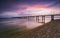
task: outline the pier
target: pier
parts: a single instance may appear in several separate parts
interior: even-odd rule
[[[45,19],[46,16],[51,16],[51,21],[54,21],[54,16],[60,16],[60,14],[52,14],[50,15],[41,15],[29,16],[24,16],[21,18],[27,18],[28,20],[32,17],[35,17],[36,22],[40,23],[44,23],[45,25],[45,21],[46,17]],[[42,19],[41,20],[41,21],[38,20]],[[40,19],[40,17],[41,17],[41,18]]]
[[[60,16],[60,14],[54,14],[50,15],[42,15],[30,16],[26,16],[28,20],[30,17],[36,17],[36,22],[41,23],[45,23],[45,17],[47,16],[51,16],[51,21],[54,21],[54,16]],[[43,22],[38,21],[40,20],[40,16],[42,21]]]

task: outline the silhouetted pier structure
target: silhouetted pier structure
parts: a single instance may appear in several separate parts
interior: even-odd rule
[[[32,17],[35,17],[36,18],[36,22],[40,23],[44,23],[45,25],[45,17],[47,16],[51,16],[51,21],[54,21],[54,16],[60,16],[60,14],[52,14],[50,15],[38,15],[32,16],[28,16],[18,17],[21,18],[27,18],[28,20]],[[41,20],[41,21],[38,20],[42,19]],[[41,17],[41,18],[40,19],[40,17]]]
[[[49,15],[42,15],[30,16],[26,16],[28,20],[30,17],[36,17],[36,22],[41,23],[45,23],[45,16],[51,16],[51,21],[54,21],[54,16],[60,16],[60,14],[53,14]],[[42,21],[43,22],[38,21],[40,20],[40,16]]]

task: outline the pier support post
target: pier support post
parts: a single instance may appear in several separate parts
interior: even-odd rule
[[[36,22],[40,21],[39,20],[39,16],[36,16]]]
[[[54,15],[51,15],[51,21],[54,21]]]
[[[42,23],[45,23],[45,16],[42,16]]]

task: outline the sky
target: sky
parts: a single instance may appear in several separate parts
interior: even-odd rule
[[[60,0],[0,0],[0,16],[1,18],[6,17],[16,17],[30,15],[37,15],[40,14],[38,15],[45,14],[60,14]]]

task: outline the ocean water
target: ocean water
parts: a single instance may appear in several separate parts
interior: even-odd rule
[[[16,29],[20,28],[20,30],[31,29],[32,29],[39,26],[43,25],[43,23],[40,23],[36,22],[36,17],[30,17],[29,19],[25,18],[8,18],[0,19],[0,31],[4,31],[4,29],[8,29],[6,30],[11,29],[15,29],[18,28]],[[51,21],[51,20],[50,16],[46,16],[45,19],[45,23],[47,23]],[[60,16],[55,16],[54,20],[55,19],[60,19]],[[40,16],[39,20],[40,18],[39,22],[42,22],[40,21],[42,20]]]

